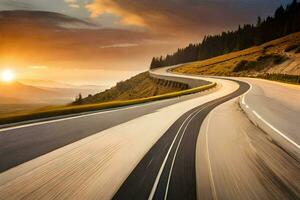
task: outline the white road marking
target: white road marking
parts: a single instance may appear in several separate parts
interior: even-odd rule
[[[242,100],[241,104],[242,102],[243,106],[244,104],[247,109],[250,107],[246,104],[245,99],[245,95],[243,95]]]
[[[246,105],[245,100],[245,95],[243,95],[242,100],[242,104]]]
[[[156,178],[150,194],[148,200],[152,200],[153,198],[158,185],[161,175],[166,163],[169,156],[171,150],[174,144],[176,139],[177,139],[179,133],[182,128],[184,123],[186,122],[188,118],[192,116],[195,112],[193,112],[183,123],[180,128],[175,137],[175,138],[172,143],[164,160],[162,165]],[[168,190],[169,185],[170,172],[168,179],[167,190]],[[173,157],[173,161],[172,163],[171,170],[172,170],[174,162],[175,157]],[[165,198],[166,200],[166,195],[167,193],[166,191]],[[177,148],[179,147],[178,145]]]
[[[207,156],[209,171],[209,178],[211,183],[212,189],[213,199],[218,199],[215,186],[212,170],[211,166],[211,162],[209,152],[208,137],[209,123],[210,125],[211,114],[209,114],[207,123],[205,135],[206,139],[206,144]]]
[[[253,112],[252,110],[253,114],[263,122],[273,130],[285,139],[292,144],[297,148],[300,149],[300,146],[298,144],[288,137],[283,133],[275,127],[260,116],[257,112],[253,110]]]
[[[299,145],[283,133],[267,121],[260,116],[255,110],[252,110],[253,114],[264,123],[268,126],[274,131],[281,136],[286,140],[292,144],[297,148],[300,149],[300,145]],[[253,87],[249,82],[248,84],[250,85],[250,89],[244,94],[242,98],[241,103],[248,109],[250,108],[245,101],[245,97],[253,88]]]
[[[168,151],[161,166],[157,176],[156,178],[150,194],[148,198],[148,200],[152,200],[154,196],[156,190],[161,176],[164,168],[168,159],[170,153],[177,138],[180,132],[186,121],[188,121],[191,116],[199,110],[196,110],[190,114],[184,121],[181,125],[177,132],[175,137],[169,149],[168,150]]]
[[[197,115],[198,114],[204,109],[209,106],[207,106],[199,110],[198,111],[195,115],[190,118],[184,129],[183,134],[182,134],[178,144],[176,148],[176,151],[175,151],[171,166],[169,173],[168,178],[165,194],[164,200],[166,200],[167,199],[169,186],[170,180],[172,174],[173,168],[177,154],[179,148],[181,144],[181,142],[185,134],[186,130],[190,123]]]
[[[28,127],[41,125],[45,124],[58,122],[63,121],[80,118],[97,115],[105,113],[109,113],[114,112],[131,109],[139,107],[145,106],[145,104],[140,104],[142,105],[130,106],[125,108],[121,108],[112,110],[102,111],[100,110],[93,113],[88,114],[84,114],[80,115],[80,112],[78,116],[68,117],[63,118],[59,119],[49,120],[40,122],[36,122],[22,125],[5,128],[0,129],[0,132],[8,131],[11,130],[24,128]],[[154,102],[149,102],[152,103],[156,103]]]
[[[248,91],[242,96],[242,101],[240,102],[244,105],[245,105],[246,108],[249,109],[249,107],[246,102],[245,99],[246,96],[253,88],[252,84],[248,83],[250,82],[246,82],[250,87]]]

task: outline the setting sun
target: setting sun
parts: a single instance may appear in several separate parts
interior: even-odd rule
[[[4,82],[12,82],[15,78],[15,74],[12,70],[6,69],[8,70],[4,70],[1,74],[1,80]]]

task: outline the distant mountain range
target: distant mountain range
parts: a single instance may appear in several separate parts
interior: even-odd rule
[[[54,81],[44,80],[21,80],[20,82],[16,82],[8,84],[6,83],[0,83],[0,104],[24,104],[28,103],[33,104],[62,104],[71,103],[80,92],[82,96],[86,96],[90,94],[94,94],[102,91],[108,87],[102,86],[89,85],[87,86],[77,86],[69,84],[62,83]]]
[[[29,79],[24,79],[20,80],[20,82],[26,85],[29,85],[38,87],[42,87],[57,88],[73,88],[77,86],[69,84],[68,84],[56,81],[50,80],[45,80]]]
[[[13,82],[15,83],[8,83],[10,84],[2,83],[0,85],[0,91],[1,91],[0,95],[0,99],[3,98],[9,99],[12,101],[12,100],[16,100],[16,102],[38,102],[40,103],[48,99],[51,99],[57,96],[59,96],[59,94],[51,91],[49,91],[39,88],[33,86],[25,85],[21,83],[17,82]],[[10,103],[14,103],[15,102],[8,102]]]

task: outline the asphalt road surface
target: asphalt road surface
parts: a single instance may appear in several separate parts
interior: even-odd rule
[[[202,125],[197,143],[196,158],[197,194],[198,199],[260,199],[299,199],[299,193],[300,189],[299,180],[300,163],[295,157],[284,149],[267,134],[258,127],[251,123],[243,111],[239,107],[238,99],[234,99],[225,103],[213,110],[205,120]]]
[[[155,76],[169,80],[183,81],[192,85],[200,79],[218,82],[218,88],[203,93],[119,109],[92,113],[84,115],[0,129],[0,199],[128,199],[271,199],[300,199],[299,121],[299,87],[252,79],[238,79],[231,81],[167,73],[165,68],[155,72]],[[241,106],[245,112],[237,105],[241,96]]]
[[[50,152],[54,150],[79,140],[117,125],[150,113],[152,113],[161,108],[206,94],[205,92],[203,93],[186,96],[155,102],[149,103],[117,109],[97,112],[78,116],[28,124],[5,128],[0,129],[0,172],[2,172],[30,160]],[[200,85],[204,83],[200,80],[198,83]]]
[[[258,79],[243,79],[246,81],[252,86],[248,93],[243,97],[243,105],[249,117],[257,123],[260,128],[271,135],[273,139],[280,143],[282,146],[290,151],[294,152],[295,156],[299,156],[300,146],[300,87],[296,85],[272,82]]]
[[[133,119],[93,134],[89,136],[22,163],[5,171],[0,174],[0,199],[104,199],[111,199],[135,167],[151,148],[161,137],[170,126],[182,115],[186,112],[201,105],[224,96],[233,92],[239,87],[231,81],[224,81],[216,89],[202,93],[184,97],[177,98],[169,101],[175,101],[176,103],[158,109]],[[57,128],[56,124],[61,122],[70,121],[68,125],[83,131],[91,125],[96,126],[102,122],[99,119],[95,122],[91,124],[89,118],[103,114],[103,112],[91,115],[66,119],[61,119],[50,123],[46,122],[33,125],[35,126],[48,125],[53,123],[52,130],[47,132],[49,134],[64,134],[64,127]],[[13,130],[22,132],[25,128],[35,129],[30,125],[25,125],[17,128],[14,127],[2,130],[2,134],[10,134],[7,131]],[[20,140],[21,144],[28,141],[37,139],[24,136],[25,141]],[[84,124],[73,120],[84,120],[86,124],[81,128]],[[23,147],[24,154],[32,152]],[[145,104],[139,106],[146,106],[151,104]],[[116,113],[113,117],[119,117]],[[32,145],[40,145],[38,142]],[[167,101],[154,103],[159,104]],[[120,114],[119,118],[125,117]],[[56,133],[55,130],[60,131],[60,133]],[[37,148],[29,146],[31,149]],[[117,113],[122,111],[113,111]],[[12,161],[15,158],[11,156]],[[37,133],[35,136],[40,137]]]
[[[145,156],[133,171],[116,194],[113,199],[193,199],[197,199],[196,184],[195,157],[197,139],[201,125],[207,114],[217,106],[244,93],[249,89],[249,85],[242,82],[238,82],[240,86],[239,89],[231,94],[195,108],[186,113],[177,120],[167,131],[162,137],[151,149]]]

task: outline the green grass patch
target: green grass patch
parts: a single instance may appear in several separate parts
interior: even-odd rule
[[[211,83],[211,84],[190,89],[155,96],[144,98],[129,100],[119,101],[115,101],[102,103],[82,105],[74,105],[57,107],[49,108],[48,110],[36,111],[12,115],[0,116],[0,124],[5,124],[25,121],[32,120],[41,119],[51,117],[67,115],[72,114],[76,114],[86,112],[119,107],[132,105],[144,103],[160,100],[181,96],[201,92],[210,89],[216,86],[216,83]]]

